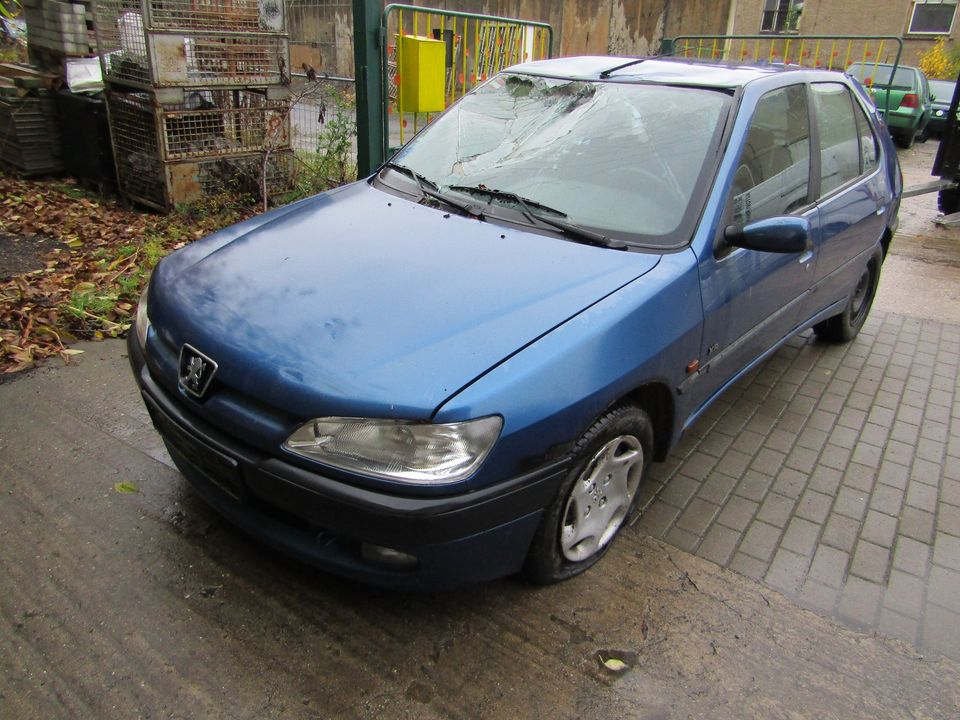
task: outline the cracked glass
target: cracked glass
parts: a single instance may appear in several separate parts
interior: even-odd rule
[[[678,231],[687,219],[708,173],[704,172],[730,104],[730,95],[717,90],[652,84],[582,81],[503,73],[470,94],[437,119],[401,151],[393,160],[417,171],[443,191],[457,185],[512,193],[564,213],[569,221],[613,235],[642,238],[655,244],[676,244]]]

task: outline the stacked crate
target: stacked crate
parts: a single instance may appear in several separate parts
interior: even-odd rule
[[[105,84],[120,192],[131,199],[163,210],[227,189],[258,192],[264,157],[268,157],[267,176],[268,194],[285,190],[292,160],[289,136],[289,59],[283,0],[97,0],[94,22]]]
[[[44,60],[49,59],[45,56],[89,56],[94,52],[93,34],[91,28],[91,0],[58,1],[48,0],[23,0],[23,9],[28,31],[28,41],[32,56],[44,55]]]
[[[32,176],[58,173],[62,170],[60,140],[54,96],[46,91],[36,91],[29,95],[0,92],[0,164],[12,169],[20,176]]]

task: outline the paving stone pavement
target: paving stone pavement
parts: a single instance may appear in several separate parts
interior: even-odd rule
[[[960,326],[874,311],[857,338],[846,346],[822,343],[810,331],[794,339],[728,391],[693,426],[665,463],[652,465],[636,526],[655,537],[768,584],[803,605],[858,629],[879,632],[960,660]]]

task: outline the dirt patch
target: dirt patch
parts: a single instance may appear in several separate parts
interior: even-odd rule
[[[43,257],[56,249],[68,250],[67,246],[55,238],[39,236],[29,236],[23,237],[0,232],[0,280],[8,279],[21,274],[44,268]]]

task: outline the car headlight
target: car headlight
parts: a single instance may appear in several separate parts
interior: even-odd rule
[[[146,346],[147,334],[150,324],[148,313],[147,300],[149,289],[149,280],[142,293],[137,306],[135,324],[137,339],[141,350],[145,351]]]
[[[469,421],[441,424],[394,420],[330,417],[313,419],[296,430],[282,446],[288,451],[333,467],[375,477],[417,484],[433,485],[451,483],[467,478],[479,467],[494,445],[502,428],[502,419],[496,415]]]

